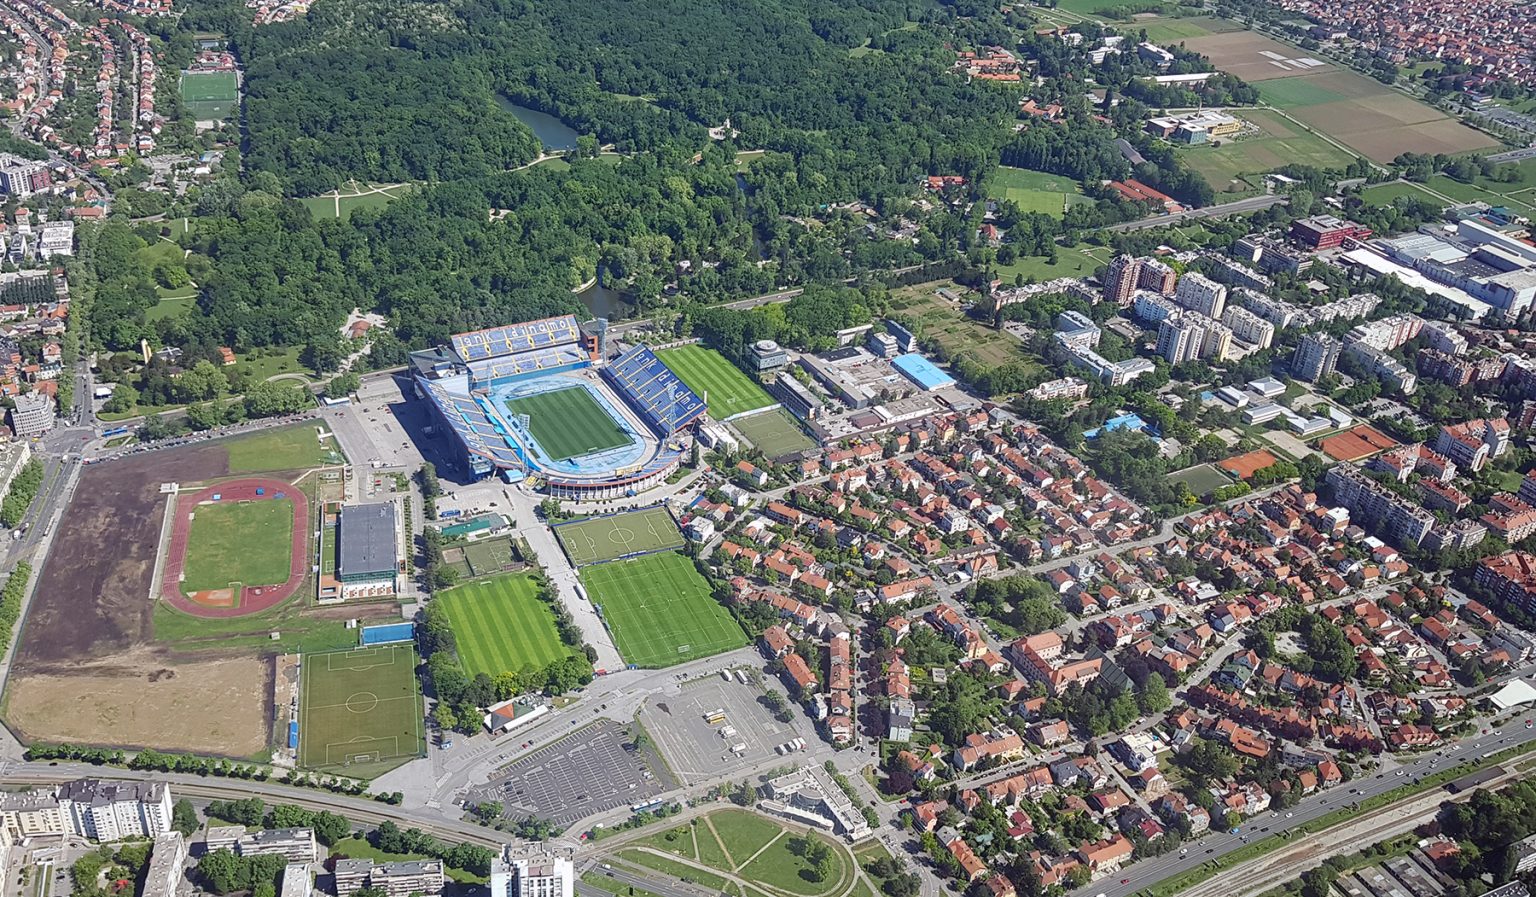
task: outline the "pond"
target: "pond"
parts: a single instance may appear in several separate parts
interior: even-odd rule
[[[532,129],[546,151],[556,151],[575,150],[578,133],[555,117],[544,112],[516,104],[504,96],[497,95],[497,102],[521,121]]]
[[[624,320],[634,314],[634,306],[627,301],[622,293],[599,284],[595,284],[578,293],[577,297],[593,316],[606,318],[612,321]]]

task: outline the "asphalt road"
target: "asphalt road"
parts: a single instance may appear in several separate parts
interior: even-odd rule
[[[1260,211],[1278,204],[1288,203],[1288,197],[1281,195],[1265,195],[1168,215],[1165,215],[1107,226],[1103,230],[1114,232],[1119,231],[1129,231],[1166,226],[1184,221],[1223,217],[1229,215]]]
[[[1536,743],[1536,729],[1526,729],[1523,714],[1501,727],[1443,750],[1344,784],[1320,793],[1279,814],[1263,813],[1241,826],[1238,835],[1225,832],[1208,835],[1189,844],[1185,853],[1174,853],[1137,862],[1087,889],[1099,897],[1126,897],[1241,848],[1247,844],[1289,830],[1346,806],[1412,783],[1414,778],[1442,771],[1458,763],[1475,761],[1485,754],[1518,745]]]
[[[1488,161],[1498,163],[1516,161],[1532,158],[1536,158],[1536,147],[1527,147],[1490,155],[1486,157]]]

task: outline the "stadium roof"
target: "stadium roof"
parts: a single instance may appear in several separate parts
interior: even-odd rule
[[[1498,710],[1504,710],[1525,704],[1536,702],[1536,687],[1526,680],[1516,678],[1497,692],[1489,696],[1490,700]]]
[[[343,506],[338,517],[339,544],[338,577],[344,580],[383,575],[393,576],[396,569],[396,515],[392,502]]]

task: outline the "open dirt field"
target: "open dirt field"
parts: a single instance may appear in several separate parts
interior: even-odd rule
[[[163,516],[162,480],[199,481],[228,473],[225,447],[205,444],[153,453],[88,467],[56,532],[52,551],[43,566],[19,644],[6,695],[7,722],[28,739],[140,745],[241,756],[253,755],[268,743],[270,712],[270,662],[253,651],[246,657],[201,658],[151,647],[154,603],[149,594]]]
[[[56,674],[36,670],[12,679],[7,698],[8,722],[29,739],[142,747],[245,757],[256,755],[268,745],[272,666],[271,660],[254,656],[211,660],[168,660],[148,648],[112,656],[88,665],[68,664]]]
[[[1208,56],[1215,67],[1251,82],[1290,77],[1302,73],[1319,73],[1329,71],[1337,67],[1310,53],[1287,46],[1255,32],[1237,31],[1189,38],[1182,42],[1187,48]],[[1308,65],[1297,60],[1318,60],[1322,65]]]
[[[1378,162],[1387,162],[1404,152],[1456,154],[1474,150],[1494,148],[1499,145],[1494,139],[1456,120],[1448,118],[1368,132],[1352,131],[1335,134],[1339,140],[1356,149],[1362,154]]]

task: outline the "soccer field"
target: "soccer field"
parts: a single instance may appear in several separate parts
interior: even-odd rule
[[[267,586],[285,583],[289,579],[294,509],[292,501],[286,498],[199,505],[195,510],[190,528],[182,588],[184,592],[224,589],[234,582],[247,586]]]
[[[509,400],[506,404],[510,414],[528,416],[528,429],[553,460],[563,460],[628,444],[632,440],[618,424],[585,388],[571,387]]]
[[[770,458],[777,458],[796,452],[816,448],[816,443],[803,433],[796,421],[787,410],[781,408],[733,420],[730,425],[734,427],[750,442]]]
[[[657,352],[658,358],[690,388],[701,397],[707,397],[709,415],[716,420],[722,420],[733,415],[772,405],[774,399],[717,351],[697,345],[689,345]]]
[[[238,100],[237,76],[231,72],[213,72],[206,73],[184,74],[181,79],[181,92],[184,105],[195,120],[214,120],[228,118]]]
[[[423,706],[414,673],[416,655],[411,645],[392,645],[306,655],[302,658],[299,759],[302,766],[369,778],[403,761],[424,755]]]
[[[663,507],[654,507],[617,514],[556,526],[555,532],[572,563],[581,566],[620,558],[633,553],[682,547],[684,541],[672,517]]]
[[[645,668],[660,668],[738,648],[748,643],[744,632],[723,606],[713,599],[708,584],[689,559],[672,551],[586,568],[579,574],[592,602],[600,606],[620,652],[628,663]]]
[[[434,600],[444,606],[455,635],[458,656],[465,671],[471,677],[483,672],[492,676],[521,670],[525,665],[540,668],[572,653],[560,640],[550,608],[536,597],[535,585],[529,576],[519,574],[491,578],[463,585],[440,594]]]

